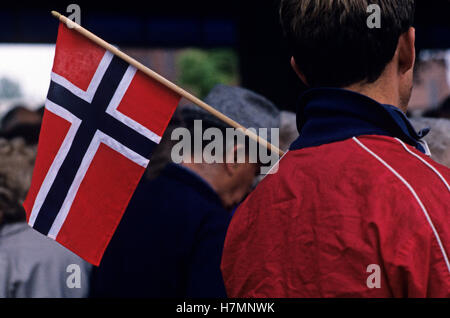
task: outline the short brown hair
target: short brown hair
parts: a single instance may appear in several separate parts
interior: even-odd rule
[[[281,23],[292,50],[292,54],[297,64],[311,87],[323,86],[342,87],[362,81],[369,83],[377,80],[394,55],[400,35],[408,30],[414,20],[414,0],[281,0],[280,13]],[[370,14],[366,11],[370,4],[375,4],[380,7],[381,28],[369,28],[366,23]]]

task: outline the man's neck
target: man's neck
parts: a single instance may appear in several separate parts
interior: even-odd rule
[[[184,161],[180,164],[184,167],[190,170],[196,174],[201,178],[208,184],[209,184],[212,189],[214,189],[214,191],[218,192],[218,187],[216,183],[217,178],[214,176],[212,170],[211,172],[211,167],[204,167],[204,163],[200,163],[186,162]]]
[[[220,180],[224,179],[217,175],[217,171],[215,171],[214,164],[200,163],[186,162],[184,161],[180,164],[184,167],[190,170],[196,174],[201,178],[214,190],[221,200],[223,205],[223,197],[226,192],[226,188]]]
[[[406,107],[402,107],[400,102],[400,98],[398,93],[398,89],[395,82],[387,83],[389,82],[383,79],[380,79],[375,82],[370,84],[364,83],[359,83],[353,84],[343,88],[345,89],[353,91],[369,97],[378,102],[382,104],[388,104],[396,107],[400,109],[401,111],[406,112]]]

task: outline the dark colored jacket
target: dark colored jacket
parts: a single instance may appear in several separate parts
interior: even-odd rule
[[[91,297],[226,297],[220,269],[221,255],[226,231],[230,217],[228,212],[222,207],[220,199],[211,187],[197,175],[182,166],[170,164],[162,171],[161,175],[151,181],[143,177],[106,251],[99,267],[94,269],[91,281]]]

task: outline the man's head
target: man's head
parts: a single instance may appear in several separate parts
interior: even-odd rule
[[[415,57],[414,43],[415,39],[414,30],[412,26],[414,15],[414,0],[281,0],[280,17],[283,28],[292,50],[293,57],[291,61],[294,69],[305,84],[311,87],[325,87],[356,88],[364,93],[365,87],[385,85],[390,82],[390,87],[396,90],[389,98],[395,99],[401,108],[405,108],[409,100],[412,84],[412,73]],[[369,5],[375,4],[380,8],[380,28],[375,27],[370,28],[367,22],[372,11],[368,10]],[[385,89],[379,86],[380,91]]]
[[[250,140],[240,132],[233,130],[220,120],[196,106],[188,106],[181,111],[185,122],[184,126],[189,130],[192,153],[187,156],[187,160],[183,160],[182,164],[197,173],[210,184],[220,197],[224,206],[229,209],[239,203],[251,189],[254,180],[260,169],[259,163],[249,160]],[[206,102],[227,116],[238,122],[247,128],[267,128],[270,134],[270,128],[279,128],[279,112],[275,105],[260,95],[242,88],[222,85],[217,85],[204,100]],[[212,145],[209,141],[203,141],[202,146],[197,148],[193,145],[199,141],[195,140],[196,136],[208,136],[208,131],[214,134],[206,138],[215,142],[218,135],[224,137],[216,144],[221,146],[222,151],[219,157],[214,149],[214,157],[221,159],[220,162],[210,160],[208,148]],[[195,161],[195,156],[200,157],[202,162]]]
[[[11,223],[25,220],[25,212],[23,209],[22,204],[30,185],[36,151],[36,147],[31,147],[26,145],[23,139],[18,138],[11,140],[7,140],[0,138],[0,226],[7,223]]]
[[[30,110],[23,106],[18,105],[12,109],[1,119],[0,124],[0,136],[7,139],[11,139],[19,137],[23,139],[27,144],[32,145],[36,145],[38,141],[40,128],[41,123],[43,114],[39,111],[34,111]]]

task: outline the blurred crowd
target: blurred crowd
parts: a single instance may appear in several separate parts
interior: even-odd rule
[[[36,297],[169,296],[225,296],[219,270],[221,248],[228,223],[235,208],[251,190],[259,179],[257,167],[243,163],[231,168],[223,164],[173,164],[170,154],[174,142],[170,137],[173,130],[181,126],[193,130],[192,123],[194,119],[203,119],[204,129],[211,127],[227,128],[192,105],[179,107],[153,157],[149,169],[143,178],[107,251],[100,267],[94,268],[55,242],[28,227],[22,205],[30,185],[39,136],[39,130],[44,114],[44,106],[33,112],[20,104],[1,117],[0,125],[0,297]],[[206,98],[209,103],[245,126],[280,128],[280,148],[285,151],[298,136],[295,113],[280,110],[263,97],[241,88],[218,86]],[[435,161],[450,167],[450,96],[439,108],[411,120],[417,130],[429,127],[430,131],[425,138]],[[83,283],[80,288],[67,288],[68,267],[72,264],[77,264],[81,270]],[[249,107],[256,117],[250,118],[240,111],[244,107]],[[147,208],[152,199],[152,209]]]

